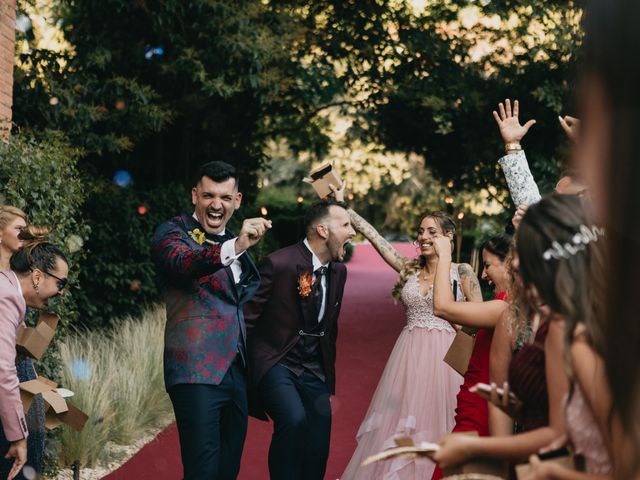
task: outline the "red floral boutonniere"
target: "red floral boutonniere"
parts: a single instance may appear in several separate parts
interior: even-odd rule
[[[298,290],[300,297],[304,299],[308,297],[311,293],[314,282],[313,275],[309,272],[303,272],[298,278]]]

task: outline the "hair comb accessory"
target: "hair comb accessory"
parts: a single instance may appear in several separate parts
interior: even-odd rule
[[[568,258],[585,249],[588,244],[596,241],[605,234],[604,229],[594,225],[589,227],[585,225],[580,225],[578,232],[572,236],[571,241],[562,244],[557,241],[553,241],[550,248],[543,253],[543,259],[547,261],[553,259],[558,260],[562,258]]]

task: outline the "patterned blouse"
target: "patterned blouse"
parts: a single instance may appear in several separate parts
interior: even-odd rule
[[[524,151],[520,151],[506,155],[497,161],[501,166],[510,191],[511,196],[515,205],[530,205],[539,201],[541,197],[538,187],[535,182],[531,173]]]

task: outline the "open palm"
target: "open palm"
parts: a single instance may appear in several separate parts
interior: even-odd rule
[[[515,99],[512,111],[510,99],[506,99],[504,105],[501,101],[499,105],[499,113],[493,110],[493,115],[499,128],[504,143],[518,143],[526,134],[530,128],[532,126],[537,122],[533,119],[528,121],[523,125],[521,125],[518,117],[519,113],[519,107],[518,100]]]

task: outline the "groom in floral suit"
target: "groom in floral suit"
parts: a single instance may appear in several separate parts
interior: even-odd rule
[[[281,249],[268,256],[260,269],[262,284],[245,309],[248,332],[250,371],[258,402],[253,406],[251,414],[266,420],[265,412],[274,420],[274,432],[269,451],[269,471],[272,480],[323,480],[329,451],[331,419],[330,395],[335,393],[335,369],[337,325],[347,273],[343,263],[346,246],[355,234],[344,206],[334,201],[324,200],[312,206],[305,217],[306,238],[297,244]]]
[[[164,367],[165,384],[173,405],[179,433],[185,480],[235,479],[238,474],[247,425],[246,371],[247,364],[246,333],[242,306],[253,295],[260,282],[259,274],[247,250],[259,241],[271,226],[271,222],[261,218],[245,219],[238,236],[231,234],[225,226],[240,204],[242,195],[238,190],[238,179],[235,168],[227,163],[215,161],[201,166],[192,194],[194,213],[177,217],[159,226],[152,240],[152,252],[166,304],[167,320],[165,334]]]

